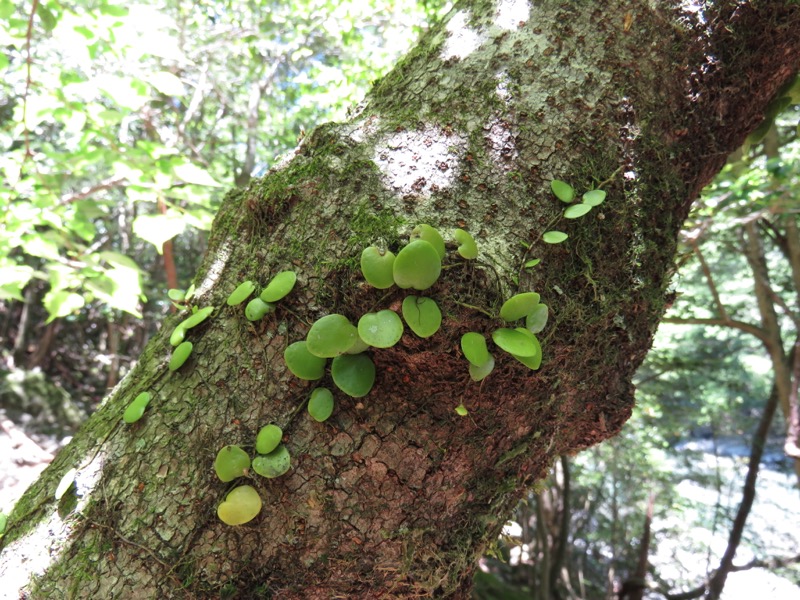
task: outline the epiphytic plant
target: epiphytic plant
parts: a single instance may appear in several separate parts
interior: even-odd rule
[[[261,510],[262,506],[262,501],[257,491],[251,485],[242,485],[231,490],[222,503],[218,507],[217,512],[219,519],[228,525],[236,526],[244,524],[255,518]]]
[[[325,422],[331,415],[334,408],[334,397],[329,389],[321,387],[314,389],[311,393],[307,409],[311,417],[318,422]]]
[[[142,392],[129,404],[123,414],[123,421],[129,424],[137,422],[142,417],[149,402],[150,402],[151,396],[148,392]]]
[[[250,459],[247,453],[241,447],[234,445],[228,445],[220,449],[216,457],[214,464],[215,471],[220,480],[224,482],[229,482],[245,474],[250,467]]]

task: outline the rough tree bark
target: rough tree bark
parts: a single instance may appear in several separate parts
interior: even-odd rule
[[[214,225],[207,256],[197,278],[197,303],[220,307],[215,316],[189,335],[196,347],[190,363],[174,374],[166,369],[172,316],[127,377],[15,508],[0,554],[0,575],[5,589],[27,589],[33,597],[117,598],[250,597],[296,598],[467,597],[476,556],[495,538],[514,503],[563,454],[575,453],[615,434],[629,417],[634,399],[630,379],[646,353],[664,307],[677,233],[692,200],[761,118],[761,110],[799,65],[800,5],[791,1],[718,1],[681,14],[678,2],[473,1],[461,3],[376,87],[347,123],[322,126],[307,138],[289,163],[227,197]],[[397,307],[403,291],[380,292],[364,287],[354,257],[374,242],[397,248],[416,222],[475,233],[482,252],[477,265],[451,258],[430,295],[440,302],[445,318],[441,332],[423,341],[408,331],[392,349],[371,351],[378,377],[370,395],[358,400],[337,393],[335,415],[323,425],[310,420],[301,408],[312,386],[288,374],[281,352],[323,314],[339,312],[354,320],[374,308]],[[489,332],[501,323],[490,315],[515,290],[538,290],[552,312],[543,336],[544,364],[535,373],[498,351],[495,371],[479,385],[470,380],[458,340],[467,331]],[[216,508],[228,489],[212,472],[213,456],[226,443],[251,447],[258,428],[271,421],[282,425],[293,460],[291,472],[279,479],[251,479],[265,501],[261,514],[246,526],[228,527],[216,519]],[[286,267],[298,271],[300,284],[274,315],[254,325],[223,302],[234,286],[247,278],[262,282]],[[605,204],[580,220],[557,222],[563,207],[548,190],[552,178],[567,180],[581,191],[600,185],[609,193]],[[124,407],[143,389],[155,396],[144,418],[132,427],[119,422]],[[554,222],[571,236],[562,245],[542,245],[541,234]],[[57,503],[52,496],[59,481],[69,468],[76,468],[75,486]],[[535,269],[521,269],[524,259],[542,258]],[[452,409],[461,402],[471,413],[461,418]]]

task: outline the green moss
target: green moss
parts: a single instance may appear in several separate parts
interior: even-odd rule
[[[351,235],[348,239],[348,245],[351,249],[349,255],[342,261],[344,266],[355,269],[359,269],[359,262],[361,251],[368,246],[377,244],[388,248],[397,245],[399,241],[398,229],[406,222],[391,210],[386,208],[379,210],[374,209],[367,200],[358,206],[350,224]]]

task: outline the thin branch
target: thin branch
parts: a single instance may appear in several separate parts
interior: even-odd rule
[[[800,314],[792,310],[780,296],[780,295],[770,287],[768,290],[771,298],[776,305],[781,308],[784,313],[795,325],[800,330]]]
[[[779,394],[776,386],[773,386],[772,392],[767,402],[752,441],[747,474],[742,493],[742,499],[729,534],[729,541],[718,568],[711,572],[705,581],[700,585],[688,591],[675,594],[664,593],[666,600],[691,600],[705,595],[712,600],[719,599],[729,572],[741,569],[733,566],[733,558],[740,543],[744,528],[755,497],[755,486],[761,460],[768,432],[779,403]]]
[[[798,232],[798,225],[796,219],[788,218],[786,222],[786,232],[787,256],[792,272],[792,278],[794,285],[798,303],[800,306],[800,232]]]
[[[800,336],[798,336],[792,351],[792,377],[789,398],[789,413],[787,421],[787,431],[784,446],[784,451],[787,456],[796,459],[800,459],[800,398],[798,392],[800,385]]]
[[[111,177],[94,185],[86,187],[80,191],[76,193],[64,196],[59,200],[58,204],[61,206],[67,205],[86,198],[93,195],[98,192],[115,188],[126,182],[126,178],[122,177]]]
[[[687,324],[724,327],[738,329],[754,336],[766,345],[771,343],[771,340],[764,330],[758,327],[748,323],[732,319],[696,318],[689,318],[667,317],[660,322],[678,324]]]
[[[711,293],[717,308],[719,314],[722,319],[726,321],[730,320],[727,312],[721,300],[717,287],[715,283],[710,269],[695,239],[689,242],[694,252],[697,256]]]
[[[28,25],[26,35],[26,83],[23,97],[22,116],[22,121],[24,130],[25,148],[25,152],[23,162],[33,156],[30,147],[30,131],[27,124],[27,113],[29,92],[32,84],[32,67],[31,44],[34,18],[39,4],[39,0],[33,0],[32,6],[28,21]]]
[[[789,557],[776,557],[766,560],[757,560],[755,559],[744,565],[739,565],[731,567],[731,571],[743,571],[755,568],[763,568],[771,570],[788,566],[795,563],[800,563],[800,554]]]

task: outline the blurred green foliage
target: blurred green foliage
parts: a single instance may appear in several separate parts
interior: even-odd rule
[[[223,191],[233,185],[243,186],[320,121],[337,118],[408,49],[427,20],[442,9],[443,2],[404,0],[262,2],[235,0],[186,4],[172,0],[150,0],[121,3],[105,0],[67,4],[48,1],[18,2],[0,0],[0,225],[0,300],[24,301],[24,291],[34,279],[47,282],[43,303],[51,320],[74,313],[93,302],[140,317],[147,287],[140,264],[149,244],[160,254],[164,242],[181,234],[208,230]]]

